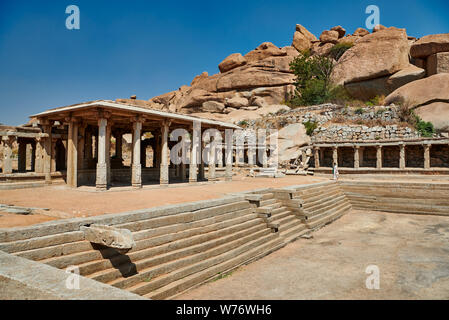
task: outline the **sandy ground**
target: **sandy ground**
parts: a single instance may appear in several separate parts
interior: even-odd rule
[[[297,176],[288,176],[280,179],[262,178],[253,178],[237,177],[231,182],[221,182],[193,186],[188,184],[174,184],[169,187],[145,187],[140,190],[132,190],[128,188],[113,188],[105,192],[96,192],[94,188],[83,187],[76,189],[71,189],[65,186],[53,186],[30,189],[0,190],[0,203],[25,207],[49,208],[48,212],[42,213],[59,218],[82,217],[112,213],[117,213],[172,204],[219,198],[230,193],[245,191],[263,188],[272,188],[314,183],[329,180],[324,178]],[[7,228],[34,224],[43,222],[33,215],[15,217],[11,221],[6,217],[0,220],[0,228]]]
[[[215,300],[254,299],[266,300],[273,299],[449,299],[449,217],[426,216],[360,211],[353,211],[334,223],[314,233],[313,239],[301,239],[270,255],[238,270],[224,278],[206,284],[181,295],[177,299],[211,299]],[[366,273],[366,268],[371,265],[378,266],[380,289],[369,290],[366,286],[367,278],[371,275]]]

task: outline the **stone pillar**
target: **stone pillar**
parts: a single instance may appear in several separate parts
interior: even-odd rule
[[[43,172],[45,176],[45,183],[47,184],[51,184],[51,173],[52,151],[52,124],[54,123],[46,121],[48,122],[43,122],[43,132],[49,136],[45,138],[44,138],[42,142],[43,142],[42,147],[42,155],[43,155],[42,159],[43,161],[42,166]]]
[[[422,147],[424,147],[424,169],[430,169],[430,150],[431,146],[430,144],[426,144]]]
[[[85,169],[87,168],[85,161],[85,154],[86,134],[86,130],[87,124],[83,123],[78,126],[78,141],[77,148],[78,168],[81,169]]]
[[[201,154],[202,154],[201,147],[201,122],[195,121],[192,126],[192,130],[191,153],[190,157],[189,176],[189,182],[192,183],[197,182],[198,179],[197,172],[198,163],[202,163],[202,159]]]
[[[52,137],[51,157],[51,172],[56,172],[56,147],[57,139],[53,139]],[[37,172],[36,170],[35,168],[35,172]],[[35,158],[37,159],[36,156]]]
[[[354,145],[354,167],[355,169],[359,169],[360,167],[360,146],[356,145],[355,147]]]
[[[333,146],[333,166],[336,163],[338,166],[338,148],[337,146]]]
[[[2,173],[5,174],[10,174],[13,172],[12,165],[12,150],[14,139],[13,137],[4,136],[2,137],[3,149],[3,164]]]
[[[22,139],[17,139],[18,145],[18,172],[26,172],[26,156],[27,152],[26,148],[27,146],[26,142]]]
[[[315,147],[314,150],[314,155],[315,167],[316,169],[320,168],[320,149],[319,147]]]
[[[161,142],[161,151],[160,156],[161,154],[160,171],[160,184],[163,185],[168,185],[169,181],[169,156],[168,139],[168,135],[170,123],[169,121],[163,121],[162,123]]]
[[[116,142],[116,147],[115,154],[117,159],[122,160],[123,160],[123,156],[122,152],[123,146],[123,133],[121,130],[117,130],[114,136],[115,136]]]
[[[381,145],[377,145],[376,148],[377,153],[376,154],[376,169],[381,169],[382,167],[382,147]]]
[[[98,121],[98,136],[96,140],[97,146],[96,150],[97,156],[96,182],[96,188],[99,190],[106,190],[107,188],[108,176],[107,178],[108,173],[106,159],[106,155],[107,151],[106,146],[107,124],[108,120],[105,118],[100,118]]]
[[[216,181],[216,167],[217,159],[216,160],[217,151],[216,153],[217,147],[216,140],[216,136],[213,136],[213,141],[211,136],[209,153],[208,162],[208,181]]]
[[[205,163],[201,153],[199,165],[199,178],[200,180],[204,180],[205,178]],[[204,145],[202,140],[200,141],[201,149],[202,150],[204,150]],[[202,137],[202,134],[200,134],[200,137]]]
[[[132,160],[133,158],[132,167],[132,184],[133,188],[142,188],[142,182],[141,173],[142,169],[141,158],[141,139],[142,121],[138,120],[133,123],[132,149],[133,155]]]
[[[399,164],[399,168],[403,170],[406,166],[405,151],[405,146],[404,144],[400,144],[400,155]]]
[[[233,161],[233,130],[229,129],[226,129],[225,132],[225,167],[225,180],[228,181],[232,181],[232,177],[233,173],[232,171]],[[252,165],[254,165],[254,159],[255,153],[251,153],[253,154],[253,158]],[[250,159],[251,158],[249,154],[248,159]]]
[[[31,171],[34,172],[35,172],[35,165],[36,149],[36,143],[34,140],[32,144],[31,142]]]
[[[67,185],[72,188],[77,188],[77,179],[78,157],[78,153],[77,149],[78,145],[78,125],[76,121],[72,118],[68,120],[69,124],[68,129],[67,155]]]
[[[112,175],[111,172],[111,142],[112,128],[112,124],[110,120],[109,120],[107,125],[106,128],[106,137],[105,141],[106,145],[106,157],[107,177],[107,187],[109,188],[111,184]]]

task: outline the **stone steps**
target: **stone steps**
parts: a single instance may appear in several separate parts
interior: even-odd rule
[[[302,194],[295,194],[295,198],[300,198],[304,200],[304,201],[311,202],[315,201],[320,200],[324,197],[322,196],[328,196],[340,194],[342,191],[336,186],[331,186],[333,187],[328,187],[328,189],[321,189],[318,191],[305,191],[304,190]]]
[[[266,228],[245,236],[240,236],[239,238],[211,248],[207,250],[200,251],[184,258],[139,270],[138,274],[126,278],[124,277],[118,278],[112,281],[107,282],[108,284],[119,288],[124,288],[141,296],[181,278],[187,276],[196,271],[200,271],[207,267],[218,263],[215,261],[228,257],[235,257],[239,253],[243,252],[256,246],[255,244],[264,242],[270,238],[277,237],[277,234],[273,234],[270,230]]]
[[[310,217],[321,213],[326,211],[327,209],[335,206],[342,202],[346,202],[347,201],[344,195],[342,195],[336,198],[325,198],[321,204],[317,204],[312,207],[306,208],[304,208],[305,216]]]
[[[339,218],[343,215],[351,210],[351,205],[349,204],[345,204],[345,205],[341,207],[337,210],[330,210],[325,216],[324,214],[322,218],[309,223],[310,222],[306,222],[307,227],[310,229],[315,229],[320,228],[329,223]]]
[[[198,232],[198,234],[193,236],[181,238],[181,239],[163,243],[155,246],[147,246],[139,250],[129,251],[124,258],[124,255],[117,255],[106,260],[104,258],[79,265],[81,275],[88,275],[109,268],[119,268],[121,264],[130,263],[153,256],[199,244],[211,240],[226,236],[230,234],[244,230],[248,230],[253,227],[262,225],[260,219],[255,219],[256,215],[251,214],[238,219],[230,220],[235,223],[225,228],[205,233]],[[245,220],[241,218],[246,218]]]
[[[199,272],[196,272],[188,276],[170,283],[143,296],[154,300],[168,299],[181,293],[190,288],[192,288],[215,278],[221,274],[225,274],[230,272],[240,266],[259,259],[276,250],[284,246],[282,240],[272,235],[266,238],[270,239],[256,247],[240,254],[233,258],[227,259],[220,263]]]
[[[340,194],[330,195],[322,198],[321,201],[305,202],[303,205],[303,209],[307,211],[312,212],[323,207],[328,206],[328,205],[333,203],[338,200],[345,199],[345,195],[341,193]]]
[[[251,241],[215,256],[197,262],[197,263],[164,275],[148,282],[141,283],[127,289],[131,292],[155,299],[163,299],[173,295],[182,290],[184,290],[221,272],[228,270],[233,266],[237,266],[249,260],[257,255],[264,254],[272,247],[280,244],[281,242],[277,234],[271,233]]]
[[[349,203],[345,201],[341,201],[333,205],[328,207],[324,209],[319,212],[307,217],[306,222],[307,223],[312,223],[316,221],[321,219],[330,213],[331,211],[341,209],[339,208],[346,207],[348,204],[349,206]]]

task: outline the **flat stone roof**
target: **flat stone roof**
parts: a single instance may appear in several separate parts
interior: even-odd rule
[[[100,100],[81,104],[68,106],[49,110],[30,116],[32,119],[33,117],[40,118],[66,112],[71,112],[94,107],[100,107],[111,110],[126,111],[149,115],[170,119],[175,119],[189,122],[193,122],[197,121],[202,123],[225,128],[236,129],[241,129],[239,126],[225,122],[190,116],[156,110],[144,108],[138,106],[114,102],[109,100]]]

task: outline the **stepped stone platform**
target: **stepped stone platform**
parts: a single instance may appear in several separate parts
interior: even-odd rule
[[[52,221],[27,227],[0,229],[0,251],[9,256],[19,257],[47,265],[55,270],[76,266],[82,277],[150,299],[172,299],[192,289],[268,255],[302,238],[311,238],[324,227],[347,214],[353,209],[374,210],[402,213],[449,216],[449,203],[447,199],[449,183],[414,181],[393,182],[389,181],[317,180],[312,183],[295,185],[285,185],[281,181],[274,187],[238,192],[238,187],[222,197],[179,204],[173,204],[128,212]],[[133,240],[132,249],[124,251],[88,241],[85,231],[91,225],[108,226],[127,231]],[[120,193],[111,192],[103,194],[116,196]],[[213,190],[215,184],[206,186]]]

